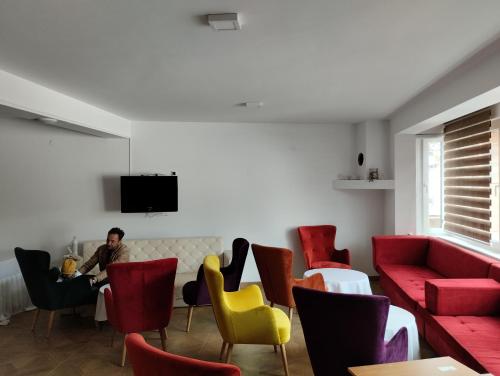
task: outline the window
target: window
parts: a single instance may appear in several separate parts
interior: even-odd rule
[[[482,246],[487,249],[500,251],[499,240],[499,217],[500,207],[498,182],[499,178],[498,131],[498,121],[492,121],[492,110],[486,109],[443,124],[443,134],[422,139],[422,214],[421,227],[425,233],[441,234],[464,239]]]

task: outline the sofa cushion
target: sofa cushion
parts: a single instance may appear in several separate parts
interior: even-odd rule
[[[500,317],[496,316],[433,316],[433,324],[428,325],[433,328],[426,329],[426,337],[439,354],[452,354],[460,361],[480,372],[486,371],[495,374],[500,374]]]
[[[491,278],[457,279],[450,278],[446,279],[432,279],[425,281],[425,296],[427,309],[433,314],[450,316],[465,315],[478,316],[495,315],[500,313],[500,283]]]
[[[446,277],[451,278],[487,278],[490,266],[495,260],[490,258],[468,250],[438,238],[431,238],[429,241],[429,248],[427,256],[427,266]]]
[[[425,307],[425,292],[424,287],[426,279],[433,279],[442,278],[442,276],[434,271],[424,266],[408,265],[381,265],[380,267],[381,275],[391,279],[397,287],[398,292],[406,298],[410,302],[414,302],[414,310],[417,304]]]

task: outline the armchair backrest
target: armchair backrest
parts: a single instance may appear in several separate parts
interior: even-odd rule
[[[238,376],[242,374],[237,366],[199,360],[173,354],[158,349],[148,344],[140,334],[132,333],[126,337],[126,345],[128,354],[135,376],[149,376],[172,375],[195,376],[201,375],[210,376]]]
[[[293,287],[293,293],[300,318],[311,363],[315,375],[348,375],[346,367],[381,363],[385,358],[384,336],[390,303],[389,297],[381,296],[332,293],[298,287]]]
[[[126,333],[147,331],[167,327],[171,317],[174,297],[174,283],[176,272],[177,258],[169,258],[150,261],[140,262],[116,263],[108,265],[107,270],[110,283],[114,310],[114,320],[120,331]]]
[[[209,293],[211,300],[214,313],[219,330],[224,341],[231,343],[235,343],[235,334],[231,322],[231,314],[226,299],[224,291],[224,278],[220,270],[220,263],[219,259],[215,254],[206,256],[203,264],[205,277],[207,284]]]
[[[241,238],[235,238],[232,244],[232,257],[231,262],[228,266],[220,268],[220,270],[224,278],[224,291],[235,291],[239,290],[242,275],[247,256],[249,246],[249,242],[245,239]],[[202,305],[211,304],[210,298],[204,275],[203,263],[198,270],[197,278],[196,301],[197,305]]]
[[[256,244],[252,244],[252,249],[266,297],[271,302],[290,307],[295,306],[292,294],[292,251],[285,248],[280,248],[263,246]]]
[[[317,226],[302,226],[298,227],[298,231],[306,265],[309,270],[312,266],[312,262],[317,261],[326,261],[330,260],[330,256],[335,247],[336,226],[330,225],[319,225]]]
[[[49,272],[50,260],[50,255],[48,252],[39,250],[27,250],[17,247],[15,249],[15,256],[17,260],[31,300],[36,307],[44,309],[51,309],[52,303],[51,305],[52,296],[50,288]]]
[[[233,240],[232,249],[232,256],[231,263],[226,267],[221,268],[224,278],[224,287],[225,291],[237,291],[239,287],[249,248],[249,243],[246,239],[242,238],[237,238]]]

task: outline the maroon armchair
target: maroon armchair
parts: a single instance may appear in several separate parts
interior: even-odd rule
[[[135,376],[159,376],[166,375],[199,376],[240,376],[241,372],[237,366],[199,360],[177,355],[162,351],[146,343],[143,337],[135,332],[126,337],[126,346]]]
[[[293,253],[290,249],[283,248],[269,247],[256,244],[252,244],[252,249],[263,287],[266,297],[270,302],[271,308],[275,304],[283,305],[289,308],[289,314],[290,322],[292,322],[293,312],[293,308],[296,306],[292,295],[292,286],[299,286],[326,291],[326,288],[323,277],[320,273],[314,274],[308,278],[300,279],[293,278],[292,273],[292,263]]]
[[[238,291],[249,247],[249,242],[243,238],[235,238],[232,244],[232,257],[231,262],[228,266],[219,268],[224,277],[224,290],[229,292]],[[210,305],[211,302],[204,274],[203,263],[199,268],[196,281],[188,281],[183,287],[182,293],[184,302],[189,306],[187,316],[186,332],[189,332],[194,308],[199,306]]]
[[[335,247],[336,227],[332,225],[319,225],[317,226],[302,226],[298,227],[298,231],[306,266],[307,269],[326,268],[340,268],[351,269],[350,262],[350,254],[348,249],[336,250]]]
[[[116,263],[108,265],[107,270],[111,288],[105,290],[105,302],[108,320],[116,331],[123,333],[126,337],[128,333],[159,330],[163,349],[166,350],[166,340],[167,336],[166,329],[170,320],[173,308],[174,286],[177,264],[177,258],[170,258],[141,262]],[[126,352],[125,339],[124,337],[121,364],[124,367]]]
[[[386,344],[384,337],[390,304],[390,299],[384,296],[331,293],[295,286],[292,290],[301,322],[308,352],[315,376],[349,375],[348,367],[403,361],[407,361],[408,351],[408,335],[406,327],[401,328]]]

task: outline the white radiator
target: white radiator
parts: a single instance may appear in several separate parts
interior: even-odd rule
[[[32,304],[30,299],[21,273],[19,273],[0,279],[0,325],[7,325],[12,315],[23,311],[32,308]]]

